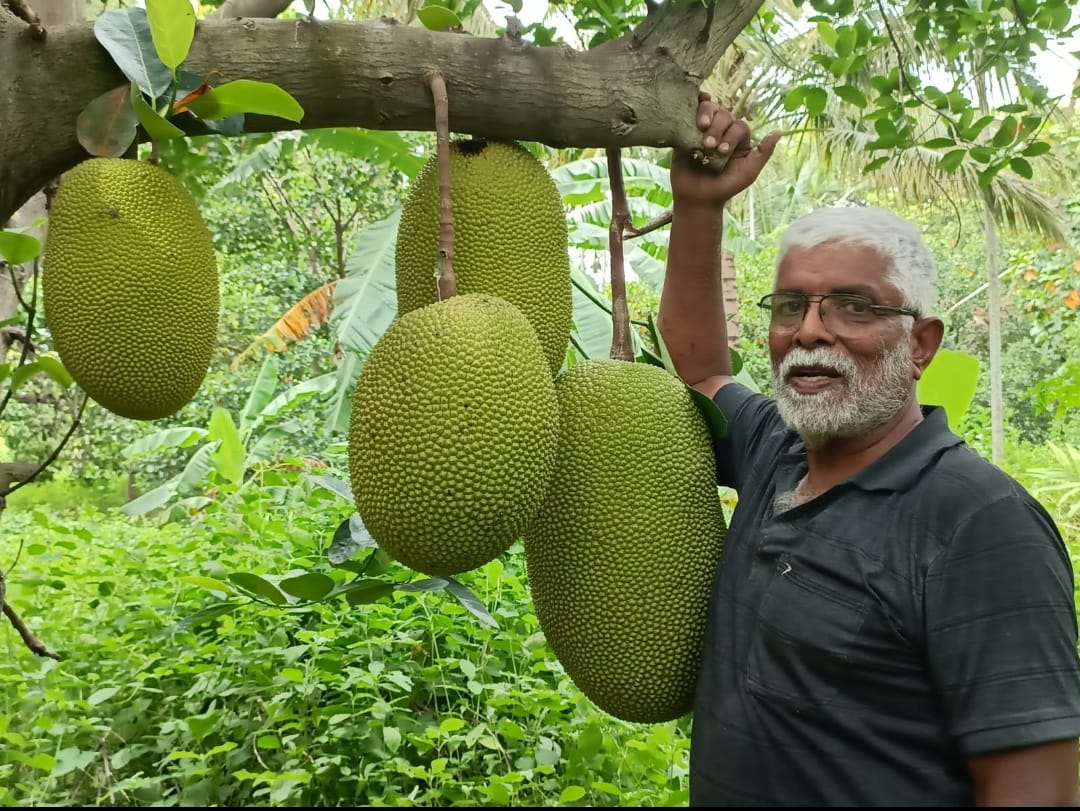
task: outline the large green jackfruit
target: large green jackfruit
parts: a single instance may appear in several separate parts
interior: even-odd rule
[[[454,229],[453,265],[458,294],[485,293],[506,299],[526,315],[536,330],[553,375],[562,367],[570,335],[572,315],[572,297],[566,216],[558,190],[544,166],[519,143],[461,139],[450,144],[451,194]],[[403,204],[396,245],[396,287],[399,314],[436,302],[440,218],[438,164],[434,154],[418,173]]]
[[[675,719],[690,711],[700,663],[707,605],[726,530],[717,489],[713,447],[705,422],[683,383],[664,369],[647,364],[602,359],[577,363],[556,379],[561,425],[556,471],[540,513],[524,537],[527,574],[536,613],[550,647],[576,686],[603,711],[628,722],[656,723]]]
[[[189,192],[177,178],[157,165],[130,159],[91,158],[66,173],[51,204],[42,269],[42,289],[45,321],[63,364],[86,394],[106,409],[128,419],[151,420],[171,415],[192,399],[204,379],[216,345],[219,310],[219,278],[211,236]]]
[[[554,468],[559,418],[554,383],[538,340],[528,320],[512,305],[496,296],[460,294],[403,315],[392,324],[373,347],[361,371],[352,400],[348,446],[351,483],[358,514],[382,550],[406,566],[431,575],[450,575],[478,567],[501,555],[521,534],[538,510]]]

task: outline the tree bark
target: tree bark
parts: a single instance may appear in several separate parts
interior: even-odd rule
[[[306,112],[300,125],[279,118],[249,115],[246,128],[248,132],[349,126],[401,131],[434,129],[434,112],[424,76],[436,68],[447,78],[452,132],[496,139],[535,140],[556,148],[652,146],[698,150],[701,137],[694,123],[698,88],[717,60],[752,17],[763,0],[667,0],[634,32],[585,52],[563,47],[537,47],[508,37],[488,38],[432,31],[386,21],[334,22],[300,20],[223,19],[201,20],[185,68],[201,75],[215,74],[217,83],[243,78],[276,83],[295,96]],[[25,24],[0,9],[0,149],[0,222],[46,183],[88,156],[75,138],[75,122],[82,108],[95,97],[127,81],[95,39],[91,23],[50,28],[44,41],[32,39]]]

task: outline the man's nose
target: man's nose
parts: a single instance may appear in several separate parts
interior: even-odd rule
[[[808,347],[823,343],[832,344],[835,340],[835,335],[829,330],[821,316],[821,301],[812,300],[807,303],[807,308],[793,338],[798,343],[803,346]]]

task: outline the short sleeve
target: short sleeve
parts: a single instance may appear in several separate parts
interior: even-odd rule
[[[740,383],[728,383],[717,392],[713,399],[728,421],[728,433],[714,444],[717,467],[717,480],[720,485],[741,490],[754,457],[769,441],[778,439],[778,433],[785,430],[772,399],[754,392]]]
[[[1028,495],[1018,489],[978,510],[963,521],[928,570],[924,593],[928,666],[941,698],[947,727],[963,753],[974,754],[1080,736],[1080,662],[1077,650],[1077,619],[1072,568],[1066,548],[1049,515]]]

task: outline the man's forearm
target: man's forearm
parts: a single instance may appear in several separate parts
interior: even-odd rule
[[[720,253],[722,229],[722,209],[713,206],[675,203],[669,243],[666,274],[659,307],[657,325],[678,373],[685,383],[693,385],[709,378],[731,374],[720,267]]]

